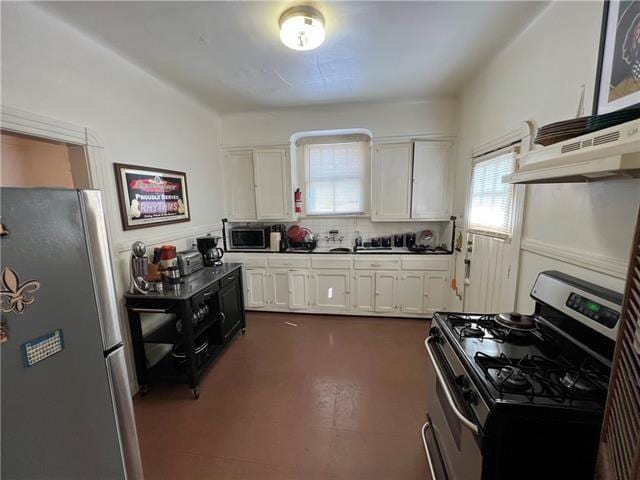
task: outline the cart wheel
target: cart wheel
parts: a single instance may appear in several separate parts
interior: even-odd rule
[[[241,330],[241,334],[244,335],[246,334],[246,328],[242,328]]]
[[[194,387],[196,388],[192,388],[192,394],[194,398],[195,399],[199,399],[200,394],[199,389],[198,387]]]
[[[148,392],[149,390],[148,385],[141,385],[139,388],[139,390],[142,396],[145,396]]]

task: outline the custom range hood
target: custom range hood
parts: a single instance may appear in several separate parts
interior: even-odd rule
[[[523,184],[548,183],[564,183],[587,182],[618,177],[631,177],[640,178],[640,119],[628,122],[577,137],[542,148],[529,151],[520,161],[519,167],[514,174],[503,176],[502,183]]]

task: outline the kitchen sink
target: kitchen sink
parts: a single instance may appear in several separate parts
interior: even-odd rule
[[[331,253],[351,253],[351,248],[343,247],[336,247],[338,248],[333,248],[328,251]]]

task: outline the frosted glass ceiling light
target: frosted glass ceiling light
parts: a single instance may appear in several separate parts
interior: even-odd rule
[[[283,44],[292,49],[301,51],[314,49],[323,43],[325,38],[324,19],[321,13],[312,7],[306,6],[293,7],[285,11],[280,18],[280,37]]]

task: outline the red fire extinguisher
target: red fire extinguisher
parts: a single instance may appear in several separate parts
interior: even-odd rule
[[[294,194],[295,208],[295,212],[298,213],[302,213],[302,194],[300,188],[297,188]]]

